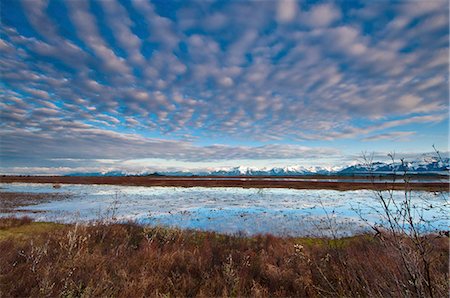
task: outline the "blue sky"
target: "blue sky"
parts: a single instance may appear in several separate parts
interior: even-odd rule
[[[377,159],[383,159],[389,151],[411,159],[431,151],[433,143],[442,151],[448,151],[449,74],[449,32],[448,1],[160,1],[132,0],[75,1],[1,0],[0,50],[1,94],[0,173],[60,174],[83,171],[125,170],[135,172],[146,170],[205,169],[241,165],[259,167],[294,165],[313,166],[339,166],[357,161],[363,151],[374,152]]]

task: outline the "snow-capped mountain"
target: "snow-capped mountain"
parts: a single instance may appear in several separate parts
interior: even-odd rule
[[[404,174],[405,172],[411,174],[441,174],[448,175],[450,170],[450,159],[446,158],[442,160],[431,158],[402,163],[400,162],[393,163],[377,162],[372,163],[371,167],[361,164],[349,166],[321,167],[304,167],[299,165],[283,167],[265,168],[260,168],[241,166],[228,168],[224,168],[211,171],[197,172],[183,172],[171,173],[159,172],[159,174],[166,175],[174,174],[178,176],[182,175],[185,176],[194,175],[203,176],[207,175],[218,176],[287,176],[310,175],[318,174],[323,175],[328,175],[337,174],[341,175],[364,174],[368,174],[371,172],[382,174]]]
[[[441,160],[434,158],[428,158],[409,162],[399,162],[393,163],[375,162],[369,167],[363,164],[358,164],[350,166],[332,167],[305,167],[298,165],[283,167],[265,168],[261,168],[242,166],[226,168],[222,168],[209,171],[158,171],[160,172],[142,171],[137,173],[122,171],[115,171],[91,173],[73,173],[68,176],[138,176],[289,176],[312,175],[316,174],[325,175],[357,175],[373,173],[382,174],[391,174],[395,173],[400,175],[405,173],[412,174],[434,174],[449,175],[450,171],[450,159],[448,158]]]
[[[361,174],[373,172],[373,173],[400,174],[408,173],[411,174],[416,174],[435,173],[444,174],[448,175],[450,170],[450,159],[445,157],[442,161],[435,158],[428,158],[426,159],[418,160],[410,162],[406,161],[402,163],[400,162],[391,163],[375,162],[369,166],[361,164],[350,166],[338,172],[340,174]]]
[[[231,168],[215,170],[208,173],[209,175],[228,176],[239,176],[243,175],[248,176],[291,176],[300,175],[323,174],[327,175],[334,172],[337,168],[311,167],[307,168],[302,166],[289,166],[285,167],[263,168],[257,168],[240,166]]]

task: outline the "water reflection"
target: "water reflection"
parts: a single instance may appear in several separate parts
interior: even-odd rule
[[[101,218],[113,217],[119,220],[131,220],[146,224],[155,224],[185,228],[208,230],[226,233],[237,233],[246,234],[269,233],[280,235],[300,236],[309,235],[326,235],[330,233],[329,226],[333,225],[340,235],[347,235],[359,232],[367,228],[361,219],[361,215],[370,222],[378,221],[379,203],[374,192],[370,190],[338,191],[332,190],[304,190],[272,188],[259,189],[237,188],[201,188],[117,186],[99,185],[64,185],[58,189],[53,188],[51,184],[3,183],[1,191],[8,192],[59,193],[70,194],[68,198],[19,208],[27,211],[19,214],[27,214],[39,220],[46,220],[67,222],[95,220]],[[424,218],[433,221],[435,228],[448,229],[448,216],[450,209],[448,203],[448,193],[435,194],[431,192],[416,191],[411,194],[414,205],[422,210]],[[396,190],[393,197],[397,200],[403,200],[404,193]],[[428,208],[431,204],[435,208]],[[38,213],[34,211],[46,211]]]

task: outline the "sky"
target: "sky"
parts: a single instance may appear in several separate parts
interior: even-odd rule
[[[381,161],[390,151],[411,159],[433,151],[432,145],[448,153],[449,111],[449,4],[446,0],[412,1],[214,1],[78,0],[52,1],[30,0],[1,0],[0,5],[0,97],[0,174],[60,174],[117,170],[132,172],[215,169],[234,166],[267,167],[294,165],[331,167],[354,163],[360,159],[362,152],[371,152]]]

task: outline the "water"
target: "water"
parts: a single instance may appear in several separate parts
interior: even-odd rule
[[[169,226],[184,228],[214,231],[222,233],[251,235],[261,233],[269,233],[285,236],[327,236],[334,234],[341,236],[350,235],[368,230],[368,224],[382,221],[380,216],[381,206],[375,192],[370,190],[341,191],[327,190],[301,190],[273,188],[255,189],[249,188],[155,187],[96,185],[64,185],[59,189],[54,189],[52,184],[13,183],[0,183],[1,192],[58,193],[70,194],[69,198],[61,200],[51,200],[47,202],[18,208],[20,215],[28,215],[38,220],[64,222],[83,222],[101,219],[124,221],[130,220],[145,224]],[[421,217],[433,225],[421,224],[421,228],[431,230],[435,229],[448,230],[450,207],[448,203],[449,193],[439,193],[416,191],[411,193],[411,201],[414,207],[414,217],[417,221]],[[396,202],[401,202],[404,198],[404,193],[396,190],[393,195]],[[12,215],[1,213],[0,216]],[[387,197],[387,192],[382,193]]]

